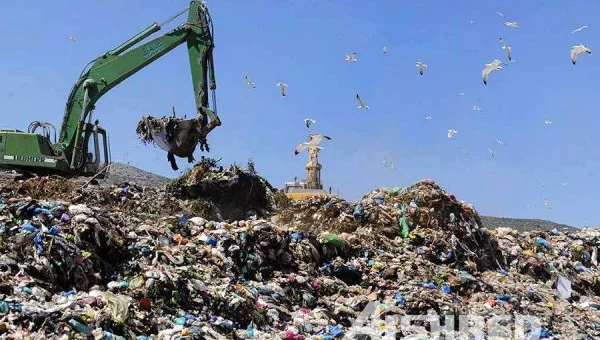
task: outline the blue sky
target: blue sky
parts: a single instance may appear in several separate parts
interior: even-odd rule
[[[215,27],[215,54],[219,114],[224,124],[209,136],[212,157],[243,164],[252,156],[258,170],[275,186],[303,174],[306,155],[293,156],[293,147],[311,132],[332,136],[321,155],[324,182],[352,201],[379,186],[405,186],[424,178],[432,178],[458,197],[475,204],[480,213],[508,217],[542,218],[577,225],[600,225],[598,169],[600,165],[598,123],[600,61],[595,54],[583,56],[575,67],[569,60],[570,47],[582,43],[600,49],[600,2],[590,0],[566,1],[421,0],[409,1],[334,1],[208,0]],[[95,57],[123,42],[155,21],[159,22],[188,5],[187,1],[112,0],[76,1],[26,1],[5,2],[0,18],[3,45],[0,72],[0,113],[2,127],[25,129],[32,120],[45,120],[60,126],[67,94],[83,67]],[[97,103],[96,116],[111,134],[113,159],[168,176],[175,176],[161,150],[140,145],[134,131],[141,114],[166,115],[174,105],[179,114],[193,115],[194,102],[186,50],[182,46],[124,82]],[[491,75],[486,88],[479,77],[484,63],[506,58],[498,40],[502,36],[513,48],[514,63]],[[496,11],[521,24],[521,29],[506,28]],[[359,92],[370,107],[369,111],[358,110],[353,96]],[[419,59],[430,65],[422,78],[414,63]],[[280,97],[276,82],[288,83],[288,97]],[[348,64],[343,58],[349,52],[358,52],[358,63]],[[397,172],[382,165],[385,156],[397,163]],[[310,131],[302,125],[306,116],[318,120]],[[243,79],[246,74],[258,84],[255,91],[247,87]],[[588,24],[590,29],[571,36],[572,29]],[[460,131],[453,139],[446,138],[448,128]],[[544,198],[552,202],[552,210],[544,207]],[[494,160],[488,155],[488,148],[495,150]],[[382,46],[388,45],[389,53],[383,56]],[[473,105],[481,106],[481,112],[472,112]],[[506,142],[504,147],[496,143],[496,138]]]

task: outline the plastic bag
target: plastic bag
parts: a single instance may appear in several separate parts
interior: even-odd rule
[[[117,295],[110,292],[104,292],[103,299],[107,306],[110,312],[112,317],[115,322],[123,324],[127,320],[130,304],[131,306],[131,298],[127,296],[123,295]]]
[[[566,278],[562,276],[559,276],[557,280],[557,293],[558,297],[564,300],[566,300],[570,298],[572,293],[571,285],[571,281]]]

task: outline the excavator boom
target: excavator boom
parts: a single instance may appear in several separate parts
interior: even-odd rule
[[[99,170],[101,163],[110,163],[110,153],[107,146],[107,134],[92,117],[97,101],[106,93],[131,76],[183,43],[187,43],[197,113],[197,117],[187,123],[193,127],[186,138],[192,141],[189,147],[192,153],[198,141],[204,141],[209,132],[221,123],[215,111],[209,108],[208,91],[213,90],[213,108],[216,107],[214,92],[216,88],[212,52],[214,45],[212,33],[212,22],[207,9],[200,1],[192,0],[188,8],[167,21],[168,22],[187,12],[188,16],[187,21],[169,32],[150,41],[144,42],[151,35],[159,31],[164,24],[153,24],[115,48],[105,53],[88,64],[72,88],[67,101],[58,141],[51,141],[49,133],[36,134],[35,127],[25,132],[14,130],[0,130],[0,166],[68,173],[93,173]],[[89,150],[90,140],[94,142],[94,150]],[[101,153],[100,141],[104,147]]]

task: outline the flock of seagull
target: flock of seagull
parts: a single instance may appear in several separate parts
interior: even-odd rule
[[[331,140],[330,137],[319,134],[310,134],[308,141],[297,145],[294,153],[297,154],[306,149],[323,149],[318,145],[324,140]],[[488,63],[485,63],[481,72],[481,77],[484,85],[488,84],[490,73],[502,70],[503,66],[507,66],[506,62],[495,59]],[[583,44],[571,46],[570,56],[572,64],[576,65],[579,56],[583,54],[592,54],[591,48]],[[510,62],[514,62],[512,56],[512,46],[501,36],[499,39],[501,49],[506,53],[506,59]],[[501,11],[496,14],[503,19],[503,25],[508,28],[513,29],[520,29],[520,22],[509,20]],[[363,98],[357,93],[355,97],[357,104],[356,108],[362,110],[369,110],[369,107]],[[354,63],[358,62],[358,55],[355,51],[344,56],[344,61],[348,63]],[[415,65],[420,75],[424,75],[428,66],[424,61],[417,61]],[[281,96],[287,96],[287,83],[279,82],[275,85],[279,88]],[[396,164],[385,156],[382,162],[385,167],[396,169]],[[308,128],[317,123],[315,119],[309,118],[304,118],[304,125]],[[247,86],[252,89],[256,89],[256,84],[247,76],[244,77]],[[571,31],[572,35],[588,29],[589,25],[584,25]],[[447,138],[452,139],[459,131],[452,129],[447,129]],[[506,146],[506,142],[496,138],[496,143],[500,146]],[[475,104],[472,108],[474,112],[480,112],[482,108]],[[383,46],[382,51],[384,55],[388,55],[388,46]],[[544,204],[547,208],[551,208],[551,203],[545,199]],[[432,115],[427,115],[424,119],[428,121],[432,120]],[[488,149],[490,156],[494,158],[494,150]],[[544,125],[551,125],[553,121],[545,120]],[[457,95],[466,95],[463,91]]]

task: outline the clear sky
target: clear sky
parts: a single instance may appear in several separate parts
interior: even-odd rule
[[[598,124],[600,60],[596,54],[582,56],[575,67],[570,62],[570,46],[581,44],[600,49],[600,2],[593,0],[562,1],[554,0],[505,1],[485,0],[378,0],[280,0],[208,0],[215,27],[215,54],[219,114],[224,124],[209,136],[212,157],[243,164],[252,156],[259,172],[278,188],[295,175],[303,177],[307,154],[293,156],[294,147],[312,132],[332,136],[321,155],[324,182],[352,201],[379,186],[405,186],[424,178],[432,178],[459,198],[474,203],[481,214],[509,217],[541,218],[577,225],[600,225],[598,169],[600,164]],[[32,120],[44,120],[60,125],[68,91],[87,62],[121,43],[155,21],[160,22],[188,5],[188,1],[126,0],[47,1],[6,1],[0,12],[2,47],[0,74],[0,126],[25,129]],[[98,102],[95,116],[110,131],[113,159],[168,176],[175,176],[161,150],[139,144],[134,129],[142,114],[167,115],[174,105],[180,115],[194,115],[194,102],[186,50],[182,46],[119,85]],[[498,38],[503,37],[512,46],[514,62],[491,74],[487,88],[481,81],[482,66],[496,58],[506,60]],[[496,11],[521,24],[521,29],[506,28]],[[359,92],[370,107],[369,111],[357,110],[354,95]],[[288,83],[288,97],[280,97],[276,82]],[[421,78],[414,64],[420,59],[429,65]],[[358,63],[347,64],[343,57],[350,52],[358,53]],[[318,120],[310,131],[302,124],[306,116]],[[384,156],[398,164],[396,171],[382,165]],[[246,74],[258,85],[255,90],[248,88],[243,79]],[[590,29],[571,35],[572,29],[588,24]],[[448,128],[460,131],[452,140],[447,138]],[[553,204],[551,209],[544,207],[545,198]],[[472,110],[474,104],[482,108],[479,113]],[[388,46],[388,55],[381,53],[384,45]]]

